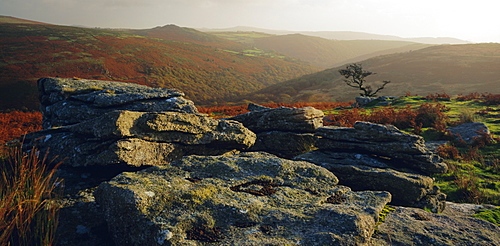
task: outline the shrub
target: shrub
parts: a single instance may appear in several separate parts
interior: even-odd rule
[[[352,127],[356,121],[367,121],[367,117],[366,112],[364,109],[354,108],[352,109],[346,110],[342,110],[340,113],[336,114],[327,115],[324,119],[324,125],[327,126],[351,127]]]
[[[423,103],[417,110],[417,114],[415,119],[415,123],[424,127],[432,127],[436,128],[436,130],[440,131],[444,131],[448,121],[448,116],[444,112],[451,110],[444,105],[440,104],[427,103]]]
[[[467,95],[458,95],[457,98],[458,101],[470,101],[475,99],[479,99],[483,97],[478,93],[477,92],[475,93],[470,93]]]
[[[448,144],[444,144],[439,146],[436,151],[439,156],[446,159],[458,160],[462,158],[461,157],[460,153],[456,147]]]
[[[418,130],[424,127],[434,127],[437,132],[446,133],[446,128],[448,121],[448,117],[443,113],[450,109],[441,104],[425,103],[415,110],[411,109],[409,105],[401,109],[396,109],[392,107],[386,107],[373,110],[370,114],[364,109],[355,108],[348,110],[343,110],[337,114],[327,115],[325,118],[325,125],[343,126],[350,127],[357,121],[366,121],[381,124],[391,124],[401,129],[412,128]]]
[[[500,94],[484,94],[484,99],[483,99],[485,104],[488,105],[499,105],[500,103]]]
[[[425,98],[428,100],[437,100],[435,101],[444,100],[448,100],[452,97],[446,93],[437,93],[433,94],[428,94]]]
[[[46,166],[46,158],[39,159],[39,153],[36,149],[32,149],[28,154],[21,152],[21,146],[9,149],[6,157],[0,161],[0,245],[18,245],[22,246],[27,245],[54,245],[56,227],[57,229],[59,205],[53,200],[61,195],[61,190],[58,185],[62,181],[54,177],[55,170],[59,164],[50,169]]]
[[[486,197],[483,191],[480,190],[479,185],[479,179],[473,172],[469,172],[468,175],[456,175],[454,182],[458,189],[459,196],[463,198],[463,202],[468,202],[478,204],[483,203]]]

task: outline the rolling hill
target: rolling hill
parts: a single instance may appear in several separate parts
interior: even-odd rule
[[[174,25],[164,25],[166,26],[161,26],[150,29],[142,29],[138,30],[134,29],[122,30],[122,31],[137,35],[166,40],[197,44],[212,47],[237,51],[245,50],[251,48],[243,44],[226,39],[218,37],[218,36],[202,32],[196,30],[191,28],[181,27]]]
[[[450,37],[422,37],[406,38],[390,35],[384,35],[361,32],[345,31],[301,31],[279,30],[266,29],[260,28],[241,26],[218,29],[198,28],[197,30],[210,33],[215,32],[215,33],[226,32],[256,32],[274,35],[279,35],[300,34],[334,40],[375,40],[398,41],[414,42],[428,44],[466,44],[471,42]]]
[[[342,65],[348,62],[359,61],[368,58],[380,55],[415,50],[431,46],[432,45],[403,41],[367,40],[332,40],[300,34],[274,35],[254,32],[213,32],[214,35],[245,44],[269,52],[276,52],[286,56],[305,61],[324,69]]]
[[[38,109],[35,82],[38,78],[49,76],[71,77],[123,81],[159,87],[177,88],[185,92],[188,98],[200,105],[221,102],[230,96],[236,96],[258,90],[270,85],[303,75],[318,71],[319,69],[306,63],[289,58],[267,56],[256,53],[249,54],[232,50],[216,48],[189,41],[202,36],[182,36],[193,32],[189,30],[176,30],[177,36],[170,41],[160,37],[148,37],[121,30],[110,30],[53,25],[21,20],[9,17],[1,17],[0,22],[0,109],[18,108]],[[220,43],[221,47],[231,45],[240,45],[214,37],[210,40],[198,40],[198,42]],[[154,30],[149,32],[150,36],[157,35]]]
[[[314,65],[324,68],[329,68],[344,64],[349,61],[361,56],[373,56],[385,54],[395,53],[395,49],[403,51],[415,50],[430,46],[431,45],[419,44],[410,42],[400,41],[368,40],[348,40],[350,41],[328,40],[323,38],[308,36],[300,34],[285,35],[260,38],[255,40],[255,46],[264,50],[271,50],[276,51],[288,56],[310,62]]]
[[[377,73],[366,78],[368,82],[387,80],[393,81],[378,95],[401,96],[407,93],[425,95],[432,93],[440,93],[445,92],[451,95],[464,94],[476,92],[486,92],[500,94],[500,44],[494,43],[486,44],[444,45],[430,47],[414,51],[374,57],[360,62],[366,70]],[[358,95],[359,91],[344,84],[338,70],[345,67],[340,66],[273,85],[254,93],[247,95],[244,99],[262,103],[275,102],[282,102],[286,103],[301,101],[347,101],[352,100]]]

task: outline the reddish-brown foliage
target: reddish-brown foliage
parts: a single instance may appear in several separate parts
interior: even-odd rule
[[[249,112],[247,109],[247,105],[240,105],[238,106],[230,106],[208,107],[197,107],[200,113],[210,114],[213,118],[221,118],[234,116],[245,113]],[[313,107],[320,110],[324,110],[350,106],[353,102],[317,102],[313,103],[301,102],[293,103],[289,104],[283,103],[278,103],[264,104],[263,106],[271,108],[284,107],[298,108],[307,107]]]
[[[466,95],[461,95],[461,94],[457,96],[457,100],[460,101],[468,101],[476,99],[478,99],[482,98],[481,94],[476,92],[477,93],[470,93]]]
[[[443,145],[440,145],[437,149],[437,154],[441,157],[447,159],[457,160],[461,159],[461,155],[457,148],[454,146],[447,144]]]
[[[439,130],[444,130],[442,129],[446,124],[448,119],[444,112],[449,109],[441,104],[424,103],[417,109],[412,109],[408,106],[402,109],[396,109],[392,107],[387,107],[376,109],[369,113],[364,109],[355,108],[342,111],[338,114],[334,115],[328,115],[325,120],[325,125],[346,126],[352,126],[357,121],[367,121],[380,124],[390,124],[402,129],[413,127],[434,127]]]
[[[448,99],[452,98],[446,93],[436,93],[434,94],[428,94],[425,98],[428,100],[434,100],[444,99]]]
[[[471,93],[467,95],[459,95],[456,100],[462,101],[466,101],[475,100],[481,102],[482,102],[487,105],[499,105],[500,103],[500,94],[482,93]]]
[[[26,98],[34,101],[36,93],[26,95],[24,86],[14,86],[21,81],[29,82],[33,87],[37,78],[52,76],[92,79],[112,80],[145,84],[156,87],[176,88],[186,93],[188,98],[199,103],[211,103],[221,98],[255,91],[269,85],[316,71],[317,68],[290,60],[259,56],[247,56],[215,49],[211,47],[184,42],[179,42],[134,36],[125,33],[98,29],[84,29],[72,27],[36,25],[26,29],[25,25],[3,24],[0,28],[0,49],[4,58],[0,67],[0,92],[10,91],[10,94],[23,95],[22,99],[18,96],[16,100],[7,99],[4,93],[0,93],[0,109],[21,108],[25,106],[32,110],[37,108],[36,103],[27,104]]]
[[[475,173],[469,171],[469,175],[459,175],[455,176],[454,182],[458,189],[458,194],[465,199],[465,202],[469,202],[479,204],[484,202],[485,197],[484,192],[480,190],[479,183],[480,185],[479,179]]]
[[[381,124],[390,124],[394,125],[399,128],[403,129],[411,127],[415,127],[415,120],[418,113],[408,106],[402,109],[396,109],[392,107],[387,107],[373,110],[370,114],[364,109],[355,108],[347,110],[345,110],[338,114],[334,115],[329,115],[325,117],[325,125],[330,125],[348,127],[352,127],[356,121],[364,121],[376,123]]]
[[[2,149],[6,142],[13,139],[18,138],[22,135],[31,132],[41,130],[42,118],[42,114],[39,112],[26,112],[15,111],[8,113],[0,113],[0,150]]]
[[[247,109],[247,105],[242,105],[238,106],[229,106],[209,107],[198,107],[199,112],[211,115],[214,118],[221,118],[233,116],[249,112]]]
[[[434,127],[439,132],[446,132],[445,128],[449,118],[443,113],[447,110],[450,110],[445,106],[440,104],[424,103],[418,109],[413,109],[408,106],[402,109],[398,109],[391,107],[386,107],[373,110],[370,112],[364,109],[355,108],[341,111],[341,112],[337,114],[327,115],[323,124],[328,125],[348,127],[352,127],[356,121],[364,121],[382,124],[391,124],[401,129],[414,128],[414,132],[418,134],[421,130],[422,127]]]
[[[351,127],[352,127],[356,121],[367,121],[367,115],[365,109],[354,108],[352,109],[344,110],[337,114],[335,114],[327,115],[324,119],[324,125],[327,126]]]
[[[500,94],[491,94],[487,93],[489,94],[482,94],[484,95],[484,99],[483,99],[485,104],[488,105],[499,105],[500,103]]]
[[[417,114],[415,119],[415,123],[424,127],[435,127],[438,131],[443,130],[446,126],[448,120],[448,116],[446,116],[444,112],[451,110],[444,105],[440,104],[427,103],[423,103],[417,110]]]

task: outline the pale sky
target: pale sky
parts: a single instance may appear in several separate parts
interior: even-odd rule
[[[325,0],[0,0],[0,14],[55,24],[110,28],[149,28],[171,24],[187,27],[200,28],[224,28],[238,26],[248,26],[271,29],[298,31],[353,31],[407,37],[452,37],[474,42],[500,42],[500,1],[495,0]]]

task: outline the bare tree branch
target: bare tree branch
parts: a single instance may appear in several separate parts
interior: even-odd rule
[[[386,87],[384,86],[390,83],[390,81],[383,81],[382,85],[374,91],[371,86],[367,85],[365,78],[370,75],[375,74],[375,73],[369,71],[363,70],[361,64],[354,63],[347,66],[346,69],[339,69],[339,73],[346,78],[343,81],[350,87],[356,88],[362,91],[361,96],[368,97],[372,97],[376,95],[380,91]]]

